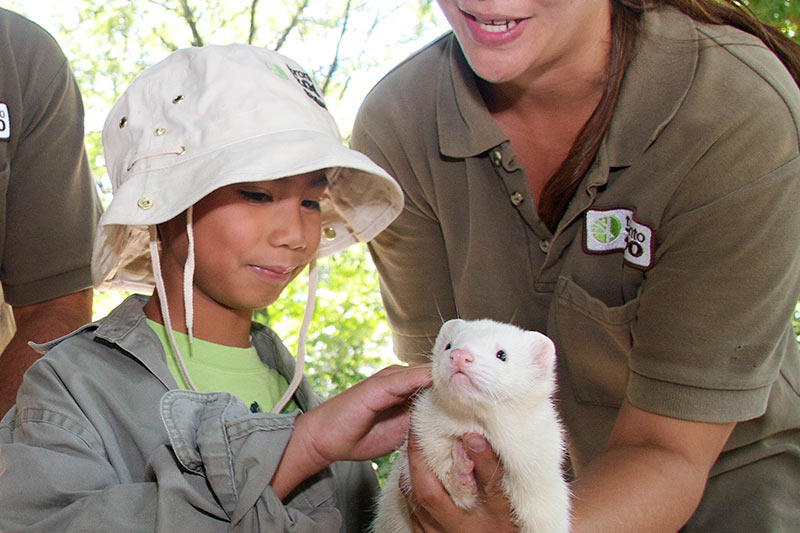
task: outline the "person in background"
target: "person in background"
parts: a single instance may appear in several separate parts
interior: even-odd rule
[[[437,0],[453,30],[397,66],[368,95],[357,116],[351,143],[393,174],[407,195],[403,214],[371,244],[398,355],[405,361],[423,361],[443,320],[491,318],[548,334],[558,347],[559,409],[568,431],[574,531],[798,531],[800,519],[800,358],[790,318],[800,295],[800,106],[798,45],[754,18],[740,2],[699,0]],[[499,466],[485,441],[466,435],[483,503],[469,512],[455,507],[409,444],[413,492],[408,497],[421,531],[504,531],[516,528],[496,483]]]
[[[67,60],[55,40],[42,28],[20,15],[0,8],[0,167],[0,288],[0,339],[0,417],[13,403],[24,372],[38,356],[27,344],[29,340],[44,341],[64,335],[91,319],[92,300],[90,259],[96,224],[102,210],[84,148],[84,113],[80,93]]]

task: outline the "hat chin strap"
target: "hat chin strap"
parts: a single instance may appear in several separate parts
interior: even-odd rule
[[[186,224],[186,228],[188,241],[187,256],[184,268],[183,283],[184,309],[185,323],[190,345],[193,341],[193,282],[195,266],[194,240],[193,229],[193,206],[189,206],[186,212],[187,219]]]
[[[289,401],[298,387],[303,376],[303,371],[305,355],[305,344],[308,330],[315,306],[315,296],[318,278],[316,264],[316,260],[313,258],[309,264],[307,301],[304,310],[303,318],[298,336],[297,347],[297,352],[294,375],[287,389],[281,398],[272,409],[271,413],[280,413],[281,411]]]
[[[166,292],[161,272],[158,245],[157,227],[152,224],[149,228],[150,239],[149,246],[156,289],[159,299],[162,318],[170,344],[181,374],[187,385],[192,391],[199,391],[190,377],[174,337],[168,306]],[[187,270],[193,274],[194,267],[193,236],[190,236],[190,243],[186,266],[184,272],[184,298],[186,299],[186,274]],[[187,328],[191,341],[191,323],[192,313],[186,314]],[[190,277],[189,284],[189,301],[188,305],[191,309],[191,294],[192,282]],[[187,222],[187,232],[191,235],[191,225]],[[191,221],[191,207],[187,212],[187,216]],[[191,256],[191,268],[188,264]]]
[[[294,374],[284,394],[272,409],[271,413],[280,413],[296,391],[303,376],[305,353],[305,345],[307,334],[314,311],[315,303],[315,296],[318,280],[316,264],[316,260],[312,259],[309,264],[307,300],[298,336],[296,361]],[[154,224],[149,227],[150,239],[149,246],[156,288],[160,303],[162,317],[169,341],[181,374],[190,390],[199,391],[191,379],[175,340],[172,328],[164,282],[161,272],[157,228]],[[195,265],[193,228],[192,223],[192,206],[186,210],[188,246],[186,262],[184,266],[183,287],[185,323],[190,343],[193,339],[193,281]]]

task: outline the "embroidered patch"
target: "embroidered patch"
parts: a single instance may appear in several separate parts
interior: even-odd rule
[[[8,108],[5,103],[0,102],[0,140],[5,140],[10,139],[11,128],[10,119]]]
[[[305,72],[301,70],[297,70],[293,69],[287,65],[287,67],[296,80],[303,88],[307,96],[316,102],[320,107],[327,108],[322,97],[318,92],[310,76]]]
[[[610,253],[622,251],[624,261],[634,267],[645,269],[652,267],[653,243],[653,229],[635,220],[633,210],[622,208],[617,209],[591,210],[586,213],[585,222],[585,250],[590,253]]]
[[[264,62],[267,68],[285,80],[288,80],[289,78],[285,71],[278,65],[274,63],[270,62]]]

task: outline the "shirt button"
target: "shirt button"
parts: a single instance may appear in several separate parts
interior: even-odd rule
[[[501,149],[496,149],[492,151],[491,156],[491,160],[494,166],[499,168],[502,164],[502,154],[500,150]]]
[[[520,192],[516,191],[518,192],[513,192],[510,197],[511,201],[514,206],[518,206],[522,203],[524,199],[524,195]]]
[[[145,210],[149,210],[153,205],[153,203],[149,198],[143,197],[137,201],[137,205],[140,209]]]
[[[550,245],[550,241],[546,239],[542,239],[539,243],[539,246],[541,250],[545,253],[549,252]]]

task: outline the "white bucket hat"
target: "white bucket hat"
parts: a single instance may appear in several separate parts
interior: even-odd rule
[[[403,208],[403,195],[397,183],[368,157],[343,145],[338,129],[312,79],[296,62],[276,52],[248,45],[236,44],[181,49],[142,72],[113,106],[101,132],[105,158],[114,197],[99,222],[92,260],[92,276],[96,287],[135,290],[159,289],[164,320],[176,358],[187,382],[193,387],[173,339],[160,274],[155,226],[187,211],[190,247],[185,284],[187,328],[191,337],[191,288],[193,265],[191,223],[191,206],[210,193],[228,184],[276,179],[324,169],[329,183],[321,203],[321,239],[318,258],[341,250],[357,241],[369,241],[390,224]],[[301,375],[305,332],[313,309],[315,276],[310,275],[308,304],[298,343],[297,372],[284,399],[292,393]]]
[[[135,289],[152,288],[154,282],[147,252],[148,226],[170,220],[216,189],[234,183],[269,180],[326,168],[329,185],[321,205],[323,238],[317,256],[322,257],[341,250],[359,240],[365,242],[375,237],[400,213],[404,200],[397,182],[366,156],[343,145],[337,126],[308,74],[294,61],[273,51],[247,45],[233,44],[182,49],[143,71],[114,105],[101,132],[105,158],[114,198],[99,223],[92,261],[92,273],[95,286]]]

